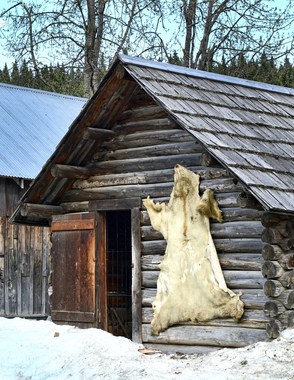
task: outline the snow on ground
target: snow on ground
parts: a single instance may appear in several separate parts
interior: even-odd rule
[[[144,355],[137,350],[143,347],[123,337],[115,337],[108,333],[98,329],[79,329],[72,326],[57,325],[49,321],[26,320],[18,318],[12,319],[0,318],[0,380],[15,380],[19,379],[42,380],[48,379],[61,380],[65,379],[78,380],[98,379],[121,380],[136,379],[161,380],[204,380],[211,379],[216,380],[231,379],[235,380],[244,379],[248,380],[263,379],[294,379],[294,329],[285,330],[281,337],[272,342],[262,342],[239,349],[224,349],[202,356],[184,356],[166,355],[159,353],[151,355]]]

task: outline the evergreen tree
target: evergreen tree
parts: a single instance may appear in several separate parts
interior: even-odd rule
[[[33,85],[33,74],[31,70],[29,69],[27,64],[26,61],[23,61],[20,68],[19,83],[19,85],[26,87],[32,87]]]
[[[10,77],[9,71],[6,62],[4,66],[4,67],[1,73],[0,80],[0,82],[5,83],[9,83],[11,82]]]
[[[294,69],[289,60],[286,56],[283,65],[280,66],[278,72],[278,76],[279,84],[283,86],[288,87],[294,88]]]
[[[14,85],[19,85],[20,83],[20,75],[18,65],[16,61],[13,64],[12,68],[11,77],[11,83],[16,84]]]

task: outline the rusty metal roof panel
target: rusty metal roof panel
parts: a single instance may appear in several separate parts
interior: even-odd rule
[[[57,145],[68,129],[71,124],[78,115],[86,102],[86,99],[58,94],[54,93],[0,83],[0,176],[13,177],[28,179],[34,179],[45,163],[54,151]]]

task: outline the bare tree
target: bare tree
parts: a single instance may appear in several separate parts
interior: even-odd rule
[[[268,5],[272,2],[268,0],[55,0],[25,0],[21,2],[12,0],[10,5],[0,13],[0,17],[6,21],[6,26],[2,30],[6,37],[6,47],[16,60],[26,60],[34,69],[36,74],[42,79],[42,65],[60,62],[65,67],[82,69],[84,74],[84,91],[86,96],[91,96],[95,90],[108,65],[118,53],[122,51],[132,55],[140,55],[146,58],[166,61],[175,51],[178,58],[183,52],[182,61],[185,66],[211,71],[215,63],[222,61],[228,64],[242,53],[253,60],[257,56],[265,52],[268,57],[278,58],[286,54],[289,58],[293,52],[293,33],[289,32],[294,20],[292,0],[285,1],[285,6],[280,9]]]
[[[82,68],[84,73],[84,91],[86,96],[91,96],[96,89],[107,65],[120,52],[124,50],[134,54],[144,51],[155,50],[154,39],[159,40],[157,23],[161,16],[160,3],[156,0],[50,0],[46,2],[39,0],[16,2],[11,6],[1,12],[6,21],[5,33],[7,41],[6,48],[19,60],[26,59],[33,67],[37,75],[42,79],[40,67],[47,62],[51,64],[61,62],[66,67]],[[152,34],[152,38],[145,37]]]
[[[183,21],[180,25],[183,41],[183,65],[210,71],[214,62],[225,58],[228,62],[238,56],[241,52],[248,55],[253,59],[256,55],[260,55],[265,51],[267,55],[276,58],[293,53],[293,32],[291,28],[294,21],[292,0],[287,1],[278,7],[270,5],[271,1],[257,0],[179,0],[177,4]],[[182,40],[178,31],[178,41]]]

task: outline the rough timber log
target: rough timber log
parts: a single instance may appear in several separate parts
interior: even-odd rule
[[[262,214],[262,211],[260,211],[252,209],[243,209],[232,207],[226,208],[222,207],[222,213],[224,222],[245,221],[259,221]],[[141,225],[145,226],[146,225],[150,225],[150,219],[148,215],[147,211],[143,210],[141,212]],[[263,258],[266,260],[274,260],[274,258]],[[284,252],[281,250],[280,248],[281,252]]]
[[[168,129],[154,132],[155,131],[139,131],[134,133],[119,135],[116,137],[114,141],[104,143],[104,146],[112,150],[125,148],[128,149],[142,147],[152,146],[160,144],[176,143],[183,142],[195,142],[195,139],[187,132],[181,129],[174,129],[172,130]]]
[[[266,324],[269,319],[265,314],[263,310],[246,310],[241,319],[238,323],[238,326],[242,327],[257,328],[265,328]],[[236,322],[232,319],[228,318],[229,319],[225,319],[216,319],[202,323],[201,322],[195,323],[188,322],[184,323],[185,325],[190,324],[196,325],[215,326],[236,326]],[[154,310],[150,307],[144,307],[142,310],[142,323],[150,323],[153,317]]]
[[[240,271],[234,270],[232,271],[228,270],[224,270],[223,273],[228,287],[232,289],[247,288],[262,289],[264,283],[264,279],[260,275],[259,271]],[[156,288],[159,271],[142,271],[142,285],[147,288]]]
[[[280,301],[272,300],[271,301],[267,301],[264,306],[264,309],[263,309],[266,316],[271,317],[275,317],[285,312],[286,308],[285,307]]]
[[[272,260],[278,260],[282,257],[284,253],[280,246],[277,245],[265,244],[262,249],[262,254],[263,258],[265,261]]]
[[[243,222],[224,222],[220,224],[215,223],[211,225],[211,233],[214,238],[224,238],[228,236],[232,238],[246,238],[257,237],[261,235],[262,227],[259,221],[253,222]],[[142,240],[158,240],[162,239],[162,235],[158,232],[154,230],[151,226],[143,226],[141,229],[141,234]]]
[[[204,152],[201,159],[201,164],[204,166],[208,167],[217,166],[215,167],[220,166],[220,163],[212,156],[211,156],[208,152]]]
[[[284,288],[280,282],[276,280],[266,280],[264,284],[264,292],[266,296],[271,297],[277,297],[281,295],[285,289]]]
[[[287,313],[288,319],[288,327],[293,328],[294,326],[294,311],[289,312]]]
[[[264,305],[267,300],[268,302],[268,298],[265,295],[263,291],[264,290],[256,289],[235,289],[236,294],[237,293],[241,292],[242,294],[241,298],[245,305],[245,309],[256,309],[263,310]],[[142,292],[142,305],[150,307],[155,297],[156,293],[156,288],[152,289],[148,288],[150,289],[143,289]]]
[[[284,328],[290,327],[291,329],[294,325],[294,311],[290,310],[286,311],[282,314],[277,316],[277,318],[282,324]]]
[[[157,118],[161,118],[166,117],[166,114],[162,107],[161,107],[157,105],[148,105],[150,106],[142,107],[138,107],[133,109],[129,109],[123,112],[120,116],[120,122],[123,123],[130,121],[139,121],[143,119],[145,120]]]
[[[107,129],[95,128],[87,127],[89,128],[86,128],[83,134],[83,139],[88,140],[90,139],[95,140],[107,140],[111,139],[115,136],[115,132],[111,130]]]
[[[38,217],[45,218],[49,218],[56,214],[63,214],[64,212],[63,208],[59,206],[54,205],[36,204],[28,203],[24,203],[21,207],[20,211],[22,216],[28,216],[28,214],[31,218]]]
[[[287,222],[290,218],[291,220],[291,216],[284,214],[276,214],[268,212],[264,212],[262,218],[262,225],[265,227],[270,227],[279,223],[282,221],[286,220]]]
[[[235,270],[260,271],[261,263],[261,254],[255,253],[257,254],[251,253],[219,253],[218,256],[222,269]],[[158,265],[162,262],[163,255],[143,255],[142,258],[142,271],[149,270],[157,270],[159,269]]]
[[[278,260],[278,261],[281,266],[282,267],[286,269],[293,269],[294,267],[294,252],[293,252],[282,255]]]
[[[88,178],[91,174],[91,170],[85,167],[81,167],[69,165],[56,164],[52,166],[51,171],[52,176],[56,178],[68,178],[73,179]]]
[[[84,212],[89,211],[89,202],[87,201],[83,202],[77,202],[61,203],[60,205],[63,209],[65,213]]]
[[[131,148],[119,149],[108,151],[104,151],[98,152],[93,156],[94,160],[99,160],[103,158],[103,160],[120,160],[136,158],[143,158],[147,156],[154,156],[152,157],[160,156],[164,156],[173,155],[176,153],[181,154],[198,153],[202,153],[203,147],[195,142],[189,142],[182,142],[167,144],[156,145],[152,145],[148,146]]]
[[[284,239],[283,235],[276,229],[272,228],[267,228],[263,230],[262,235],[262,241],[269,244],[277,244],[281,243]]]
[[[279,280],[284,287],[287,288],[294,288],[294,270],[292,270],[284,273],[279,279]]]
[[[262,247],[262,243],[260,239],[250,238],[241,238],[243,239],[237,238],[231,239],[214,239],[214,241],[216,248],[219,253],[225,252],[226,253],[232,252],[233,253],[239,252],[242,253],[256,253],[260,252]],[[162,240],[155,240],[151,241],[142,241],[141,246],[142,254],[145,255],[160,254],[164,254],[166,246],[166,242]]]
[[[151,335],[150,325],[143,325],[143,341],[147,343],[174,344],[197,345],[201,344],[204,345],[218,346],[235,347],[242,347],[259,341],[266,340],[266,332],[262,329],[254,329],[237,327],[209,326],[188,326],[190,325],[172,327],[155,337]]]
[[[239,195],[238,202],[238,206],[242,208],[253,208],[261,210],[262,208],[261,204],[251,195],[245,192],[243,192]]]
[[[99,175],[94,175],[84,180],[76,180],[72,188],[85,188],[83,189],[99,187],[123,185],[144,183],[149,184],[173,182],[173,169],[161,169],[163,170],[142,171],[144,172],[136,171],[137,172]],[[237,188],[232,178],[222,178],[222,170],[212,170],[209,174],[202,170],[203,178],[200,189],[202,191],[208,187],[214,190],[222,191],[226,192],[232,190],[236,192]]]
[[[274,261],[265,261],[262,266],[262,273],[265,278],[271,279],[278,278],[284,274],[284,270],[278,262]]]
[[[149,170],[155,170],[173,168],[176,164],[180,164],[186,166],[201,166],[201,161],[202,153],[194,153],[192,154],[183,154],[170,156],[150,157],[141,158],[140,160],[136,159],[113,160],[111,161],[100,161],[96,163],[93,167],[102,174],[112,173],[133,172]]]
[[[267,324],[266,327],[266,331],[269,337],[274,339],[278,337],[279,337],[280,333],[283,329],[282,323],[278,320],[276,318],[272,318]]]

